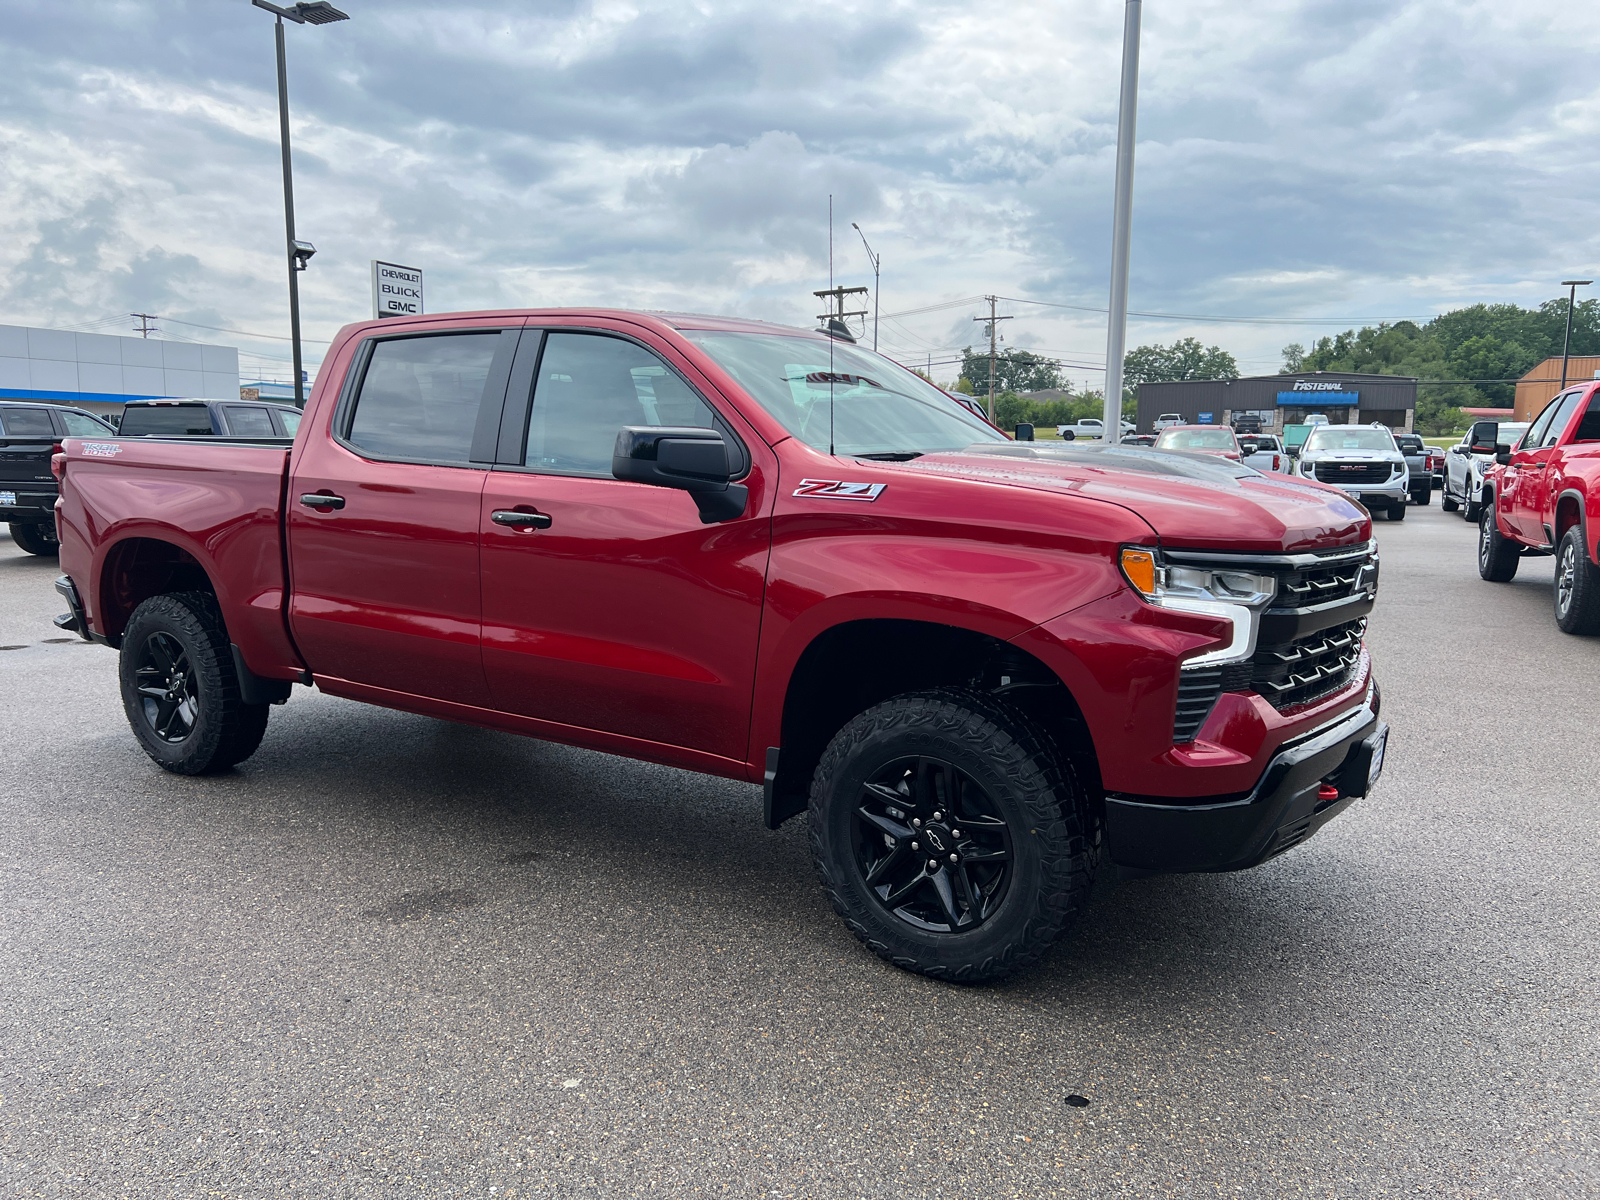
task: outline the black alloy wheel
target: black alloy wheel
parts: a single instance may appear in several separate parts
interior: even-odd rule
[[[982,785],[951,763],[938,758],[915,756],[890,762],[863,786],[852,825],[855,863],[864,884],[886,913],[916,928],[950,933],[974,930],[1000,908],[1012,878],[1012,840],[1008,826]]]
[[[1099,862],[1102,821],[1079,785],[1071,762],[1048,733],[1022,711],[992,696],[960,689],[940,689],[893,697],[856,716],[833,737],[813,777],[809,813],[811,845],[821,881],[835,909],[858,939],[882,958],[904,969],[952,981],[979,982],[1001,978],[1038,960],[1084,909]]]
[[[228,637],[215,597],[202,591],[153,596],[139,605],[123,630],[119,674],[123,703],[132,731],[149,757],[167,771],[194,776],[222,770],[245,760],[258,748],[266,730],[269,705],[244,703]]]
[[[140,698],[139,710],[151,735],[170,744],[182,743],[193,731],[198,713],[199,682],[187,652],[171,633],[158,631],[149,635],[136,653],[134,672],[137,693]]]

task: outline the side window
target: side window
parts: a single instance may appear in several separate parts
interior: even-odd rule
[[[274,410],[277,418],[281,423],[287,436],[294,437],[302,420],[302,414],[296,411]]]
[[[251,406],[227,406],[225,410],[230,432],[237,436],[246,437],[274,437],[276,434],[266,408]]]
[[[1540,444],[1555,412],[1558,402],[1554,399],[1541,413],[1522,439],[1520,443],[1520,448],[1526,450],[1536,449]]]
[[[108,432],[106,427],[92,417],[69,411],[62,411],[60,415],[64,423],[68,436],[89,437],[105,436]]]
[[[502,339],[498,332],[425,336],[379,341],[371,353],[345,436],[350,445],[372,456],[467,465],[487,379]]]
[[[1565,431],[1581,399],[1582,391],[1572,391],[1559,398],[1554,417],[1543,437],[1536,443],[1541,448],[1552,447],[1558,442]],[[1532,448],[1536,445],[1531,439],[1528,446]]]
[[[49,411],[41,408],[6,408],[0,415],[0,424],[8,437],[36,437],[53,441],[56,435]]]
[[[715,423],[709,406],[654,354],[634,343],[602,335],[553,332],[548,335],[539,365],[523,462],[525,466],[554,473],[611,477],[612,450],[622,426],[657,425],[710,427]]]
[[[1600,390],[1595,390],[1575,433],[1574,442],[1593,442],[1600,441]]]

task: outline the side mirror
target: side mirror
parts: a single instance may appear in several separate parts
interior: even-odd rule
[[[1035,440],[1034,433],[1034,426],[1030,423],[1023,422],[1016,425],[1015,430],[1015,441],[1031,441]]]
[[[1240,451],[1243,456],[1251,456],[1258,452],[1260,447],[1257,442],[1245,440],[1240,442]]]
[[[686,491],[695,499],[702,523],[709,524],[735,519],[744,513],[749,493],[744,485],[733,483],[727,447],[719,430],[693,427],[626,427],[620,429],[613,451],[612,474],[617,479]]]
[[[1498,444],[1494,449],[1495,461],[1499,464],[1505,466],[1510,465],[1511,455],[1511,447],[1506,444]]]

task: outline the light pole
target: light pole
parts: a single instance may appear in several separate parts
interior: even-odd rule
[[[1569,354],[1576,286],[1588,286],[1593,280],[1564,280],[1561,285],[1569,287],[1569,306],[1567,315],[1563,351],[1563,361],[1561,385],[1561,390],[1565,390],[1567,379]]]
[[[852,222],[852,227],[856,229],[862,240],[874,269],[874,295],[873,348],[876,353],[878,347],[879,275],[881,264],[881,256],[874,254],[863,232],[857,223]]]
[[[284,187],[286,241],[295,404],[298,409],[305,407],[297,273],[305,269],[316,248],[309,243],[297,240],[295,232],[284,32],[284,19],[299,24],[321,25],[349,19],[348,15],[324,0],[299,3],[287,8],[261,0],[252,0],[252,4],[275,15],[275,38],[283,183]]]
[[[1123,56],[1116,163],[1111,283],[1110,287],[1105,394],[1103,408],[1103,438],[1107,445],[1119,444],[1122,415],[1123,362],[1125,347],[1131,228],[1131,215],[1136,117],[1141,0],[1126,0]]]

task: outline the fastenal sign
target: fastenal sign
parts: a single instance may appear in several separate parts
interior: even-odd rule
[[[421,315],[424,311],[423,294],[423,274],[421,269],[372,260],[372,289],[375,318]]]

